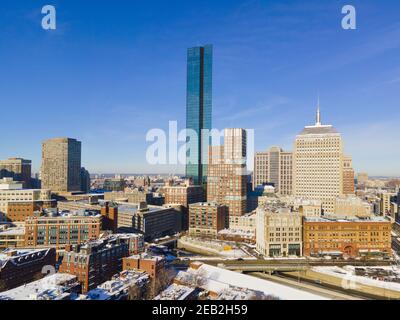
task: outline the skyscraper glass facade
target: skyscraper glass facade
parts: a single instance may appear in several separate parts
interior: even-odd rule
[[[186,168],[186,176],[193,179],[194,184],[203,184],[206,182],[207,172],[208,147],[210,144],[210,138],[206,130],[210,131],[212,126],[212,75],[213,49],[212,45],[205,45],[207,46],[189,48],[187,56],[187,101],[186,124],[186,128],[196,134],[196,143],[189,143],[190,147],[187,151]],[[191,141],[194,137],[188,133],[187,142]]]

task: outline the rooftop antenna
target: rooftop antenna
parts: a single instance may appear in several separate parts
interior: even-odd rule
[[[316,117],[316,124],[314,125],[318,126],[321,126],[321,120],[320,105],[320,98],[318,94],[317,108]]]

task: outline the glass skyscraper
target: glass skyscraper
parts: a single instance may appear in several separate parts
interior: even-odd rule
[[[193,183],[201,185],[206,182],[207,170],[208,148],[210,144],[210,138],[208,134],[204,134],[204,130],[210,131],[212,126],[212,77],[213,49],[212,45],[205,45],[205,46],[189,48],[187,56],[187,100],[186,123],[186,128],[196,133],[197,144],[188,144],[197,147],[192,147],[187,151],[186,168],[186,176],[193,179]],[[187,141],[191,140],[192,136],[188,133]]]

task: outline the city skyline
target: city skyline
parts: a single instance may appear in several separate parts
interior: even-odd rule
[[[389,61],[396,61],[395,49],[400,46],[400,28],[396,20],[397,3],[382,7],[377,4],[353,1],[359,15],[357,31],[346,31],[340,28],[341,13],[337,4],[319,4],[315,1],[287,5],[266,3],[259,1],[235,1],[184,5],[179,0],[168,5],[158,2],[160,9],[153,13],[147,5],[123,3],[124,11],[101,4],[96,4],[97,12],[91,12],[91,4],[82,4],[75,1],[57,4],[58,28],[51,34],[40,29],[40,10],[31,1],[21,9],[9,2],[4,4],[6,14],[2,13],[2,57],[5,62],[1,98],[5,118],[14,119],[17,109],[19,121],[28,125],[16,127],[14,120],[5,122],[0,159],[19,157],[32,160],[33,171],[40,170],[40,142],[53,137],[66,136],[82,140],[82,162],[91,173],[184,173],[184,167],[148,166],[145,159],[146,132],[153,128],[166,128],[169,120],[177,120],[180,128],[185,127],[186,49],[202,43],[212,43],[214,47],[214,72],[213,119],[216,128],[241,127],[255,129],[256,151],[264,151],[277,144],[287,151],[292,151],[294,138],[304,125],[312,124],[318,92],[321,97],[321,107],[325,121],[333,124],[343,135],[346,153],[352,154],[355,172],[367,172],[371,175],[400,176],[397,166],[400,148],[396,146],[396,126],[399,74]],[[114,19],[118,10],[119,22],[112,20],[112,34],[100,25],[107,19]],[[196,26],[198,15],[208,23]],[[164,22],[164,29],[160,28],[156,21]],[[26,45],[32,48],[28,55],[25,50]]]

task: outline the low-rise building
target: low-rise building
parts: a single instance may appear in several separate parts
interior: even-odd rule
[[[338,218],[342,218],[365,217],[371,217],[373,213],[373,206],[369,203],[355,196],[342,196],[335,199],[335,207],[333,216]]]
[[[51,198],[51,194],[50,190],[38,189],[23,189],[21,184],[14,181],[10,178],[5,178],[0,181],[0,221],[22,222],[29,216],[33,215],[34,211],[40,210],[54,206],[55,202]]]
[[[227,206],[211,202],[202,202],[189,205],[189,235],[201,236],[214,237],[216,238],[219,231],[225,229],[227,225],[228,211]]]
[[[139,189],[132,189],[134,190],[124,191],[118,191],[108,192],[104,193],[104,200],[108,201],[123,202],[138,204],[142,202],[147,202],[145,203],[150,204],[152,201],[153,195],[151,192],[138,190]]]
[[[4,225],[0,225],[0,251],[10,248],[12,249],[15,248],[23,248],[25,245],[25,227],[21,226],[13,226],[9,224],[2,224]]]
[[[144,234],[145,240],[150,241],[157,238],[173,235],[181,231],[181,212],[177,208],[164,206],[163,207],[155,206],[148,206],[144,203],[138,205],[140,206],[127,204],[118,206],[118,228],[123,231],[138,232]]]
[[[105,179],[103,185],[103,189],[107,191],[123,191],[125,187],[125,180],[121,178],[111,178],[109,179]]]
[[[178,185],[174,185],[170,182],[166,183],[168,184],[162,188],[162,192],[165,198],[165,204],[170,205],[182,205],[182,229],[186,231],[189,227],[189,205],[205,201],[205,197],[203,187],[199,185],[193,185],[190,179],[186,179],[183,184]]]
[[[86,295],[81,298],[81,300],[142,300],[146,293],[147,287],[150,281],[149,275],[145,272],[130,270],[126,270],[113,277],[111,280],[105,282],[94,289],[89,291]]]
[[[130,256],[123,259],[123,270],[129,270],[144,271],[149,275],[151,279],[155,279],[158,273],[165,269],[165,259],[163,256],[159,256],[151,255],[147,253],[140,253],[142,254],[134,255]]]
[[[66,247],[63,259],[58,272],[72,274],[77,276],[82,286],[82,292],[85,293],[95,288],[102,283],[109,280],[114,275],[122,270],[122,258],[129,256],[129,243],[127,239],[116,236],[108,236],[110,237],[88,242],[83,245],[71,245]]]
[[[303,228],[304,255],[308,256],[331,255],[344,255],[354,257],[362,255],[375,254],[386,256],[391,256],[391,222],[382,217],[372,217],[368,218],[338,219],[330,218],[305,218]]]
[[[287,256],[291,255],[302,256],[302,215],[299,211],[294,211],[285,204],[278,202],[274,205],[271,205],[264,208],[260,207],[256,210],[257,231],[256,238],[256,243],[257,251],[262,255],[271,257],[278,256]]]
[[[32,249],[28,250],[16,249],[11,249],[0,253],[0,281],[1,287],[0,291],[11,289],[34,280],[34,279],[42,276],[43,267],[48,266],[54,266],[56,262],[56,251],[53,247],[49,249]]]
[[[16,300],[20,301],[27,300],[73,300],[77,298],[80,290],[80,286],[76,276],[70,274],[56,273],[51,275],[47,276],[42,279],[28,283],[16,288],[4,292],[0,292],[0,300]]]
[[[61,214],[41,216],[35,216],[27,218],[25,222],[25,245],[28,247],[40,248],[41,247],[53,247],[57,249],[64,249],[66,245],[83,243],[92,240],[98,239],[101,231],[102,218],[100,214],[81,213],[69,213],[67,214]]]
[[[153,300],[159,300],[178,301],[191,300],[195,300],[197,299],[200,292],[199,288],[195,288],[187,286],[174,283],[173,283],[159,294],[159,295],[154,298]]]

